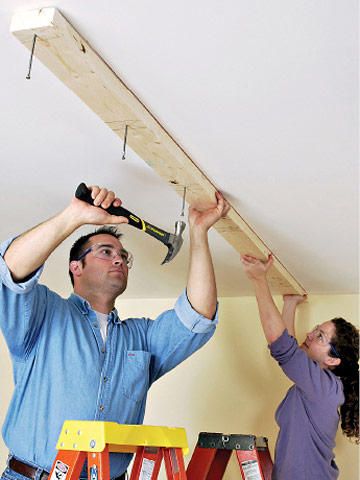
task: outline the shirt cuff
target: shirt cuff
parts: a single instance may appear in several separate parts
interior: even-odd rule
[[[191,305],[187,297],[186,291],[185,289],[178,299],[175,305],[175,311],[178,317],[185,327],[189,330],[194,333],[206,333],[211,332],[215,329],[218,322],[218,302],[216,306],[216,310],[213,321],[208,319],[194,310]]]
[[[31,275],[26,281],[17,283],[13,279],[11,273],[6,264],[3,257],[6,251],[12,242],[16,237],[13,237],[0,244],[0,271],[1,283],[12,291],[16,293],[26,293],[32,289],[38,282],[40,276],[43,270],[44,266],[42,266],[34,272]]]

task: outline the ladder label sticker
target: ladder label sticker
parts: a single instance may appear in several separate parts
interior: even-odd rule
[[[98,476],[97,467],[95,464],[92,467],[91,465],[90,472],[90,480],[98,480]]]
[[[57,460],[50,480],[65,480],[68,472],[69,470],[69,466],[59,460]]]
[[[242,462],[241,461],[241,466],[243,470],[245,480],[262,480],[262,478],[259,467],[258,462],[255,460],[250,460]]]
[[[151,480],[153,470],[154,470],[155,465],[155,461],[145,458],[144,457],[142,464],[139,480]]]

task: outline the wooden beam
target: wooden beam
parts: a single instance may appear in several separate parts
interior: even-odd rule
[[[128,125],[127,144],[168,183],[174,187],[178,194],[182,195],[183,186],[187,186],[187,201],[199,207],[204,206],[214,199],[215,187],[196,165],[182,147],[176,142],[136,95],[131,91],[119,77],[91,47],[88,43],[55,8],[44,8],[36,10],[18,13],[12,18],[11,32],[31,51],[34,35],[37,35],[35,56],[43,63],[69,88],[79,97],[123,140],[125,125]],[[228,216],[217,223],[215,228],[239,253],[248,253],[265,258],[271,251],[247,223],[241,217],[232,207]],[[274,293],[305,293],[304,289],[279,261],[276,257],[269,276],[270,284]]]

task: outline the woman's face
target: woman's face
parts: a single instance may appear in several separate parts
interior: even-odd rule
[[[314,327],[309,333],[307,333],[305,341],[300,346],[312,360],[317,361],[322,368],[328,368],[336,366],[340,363],[340,359],[330,356],[331,347],[330,343],[336,332],[334,323],[332,321],[328,321]]]

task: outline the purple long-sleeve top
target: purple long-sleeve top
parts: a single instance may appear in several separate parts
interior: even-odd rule
[[[271,354],[277,361],[287,376],[294,384],[288,391],[284,399],[279,406],[276,413],[276,420],[280,429],[276,444],[274,466],[272,480],[333,480],[338,478],[338,469],[335,463],[333,450],[335,445],[335,438],[339,422],[339,416],[338,409],[344,401],[343,387],[340,379],[327,369],[322,369],[317,362],[310,359],[307,355],[298,345],[296,339],[285,330],[280,337],[269,346]]]

